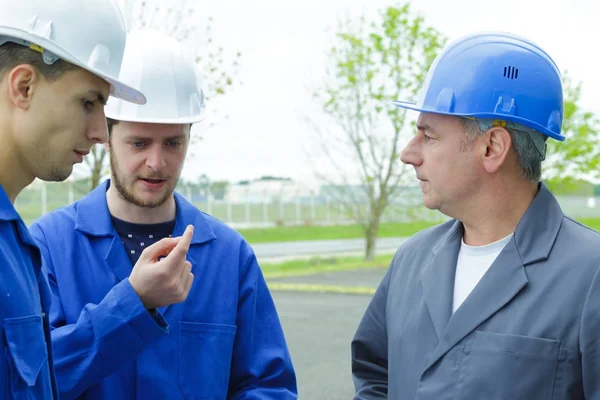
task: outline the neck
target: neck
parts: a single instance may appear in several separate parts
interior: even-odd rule
[[[115,187],[112,184],[107,191],[107,205],[112,216],[127,222],[139,224],[152,224],[170,221],[176,218],[176,206],[174,196],[171,196],[166,202],[159,206],[151,208],[138,206],[126,200],[120,195]]]
[[[2,141],[2,146],[0,146],[0,184],[4,189],[11,202],[14,203],[20,192],[27,186],[32,183],[35,178],[34,174],[27,168],[25,163],[21,158],[14,142],[13,136],[10,132],[10,128],[6,126],[0,126],[0,137]]]
[[[538,192],[537,184],[518,179],[510,182],[499,180],[484,185],[485,189],[478,193],[468,209],[459,219],[463,223],[464,231],[463,241],[468,245],[481,246],[495,242],[509,235],[515,231],[516,227]]]

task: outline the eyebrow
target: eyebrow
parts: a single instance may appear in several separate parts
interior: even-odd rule
[[[98,101],[105,106],[106,106],[107,102],[107,100],[103,94],[100,91],[96,90],[90,90],[85,94],[89,95],[93,95],[96,96]]]
[[[433,128],[428,125],[424,124],[417,124],[417,128],[419,131],[430,132],[434,133],[435,131]]]
[[[150,135],[145,136],[137,135],[126,136],[126,140],[141,141],[154,140],[158,139],[154,136]],[[169,136],[161,139],[164,140],[173,140],[184,139],[188,136],[185,134],[175,134],[177,135]]]

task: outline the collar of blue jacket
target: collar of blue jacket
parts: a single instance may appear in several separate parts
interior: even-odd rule
[[[78,202],[78,210],[76,218],[75,229],[89,235],[96,236],[115,236],[115,231],[106,200],[106,192],[110,186],[110,180],[106,180],[96,188],[87,196]],[[195,207],[179,194],[175,192],[174,195],[177,208],[177,212],[174,232],[174,236],[180,236],[185,230],[186,226],[190,224],[194,225],[194,233],[191,244],[201,244],[216,239],[216,235],[206,220],[204,213],[198,213],[197,207]]]

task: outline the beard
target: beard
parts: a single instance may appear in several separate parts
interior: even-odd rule
[[[146,201],[136,196],[133,190],[128,186],[126,178],[121,175],[118,165],[111,153],[109,156],[112,175],[112,180],[111,184],[113,184],[121,198],[130,203],[143,208],[155,208],[162,205],[173,196],[176,184],[176,182],[165,192],[163,196],[153,201]],[[149,179],[162,179],[162,177],[146,177]]]

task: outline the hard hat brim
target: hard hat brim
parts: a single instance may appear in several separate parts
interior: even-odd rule
[[[176,119],[170,118],[152,118],[138,117],[124,116],[118,113],[113,113],[109,111],[105,110],[106,117],[114,120],[126,122],[152,123],[157,124],[191,124],[200,122],[205,118],[205,113],[195,116],[189,116]]]
[[[110,95],[136,104],[145,104],[147,100],[144,94],[140,91],[122,82],[117,79],[106,74],[95,68],[91,67],[64,49],[44,38],[38,37],[26,32],[8,27],[0,27],[0,35],[9,38],[17,39],[17,43],[23,44],[18,41],[24,41],[35,44],[44,48],[61,59],[79,67],[103,79],[111,85]]]
[[[397,107],[414,111],[420,112],[462,117],[468,117],[484,119],[501,119],[524,125],[536,130],[540,133],[559,141],[565,141],[566,137],[562,134],[558,134],[538,124],[535,124],[530,121],[525,120],[521,118],[505,115],[500,115],[492,113],[481,113],[463,114],[439,111],[440,110],[433,110],[429,108],[420,106],[416,103],[412,102],[400,101],[396,100],[391,103]]]
[[[136,89],[114,79],[103,75],[103,74],[95,72],[90,70],[89,72],[91,72],[103,78],[110,84],[113,89],[111,95],[126,101],[141,105],[146,104],[147,100],[143,93]]]
[[[177,118],[162,118],[159,116],[152,117],[127,114],[118,112],[118,108],[112,107],[116,104],[110,104],[116,100],[110,100],[106,108],[105,106],[105,116],[108,118],[119,121],[128,122],[150,123],[161,124],[191,124],[200,122],[206,117],[207,101],[201,112],[197,114],[184,116]]]
[[[111,85],[110,95],[132,103],[141,105],[146,104],[147,100],[145,96],[142,92],[103,73],[82,63],[74,58],[66,60],[93,74],[103,79]]]

